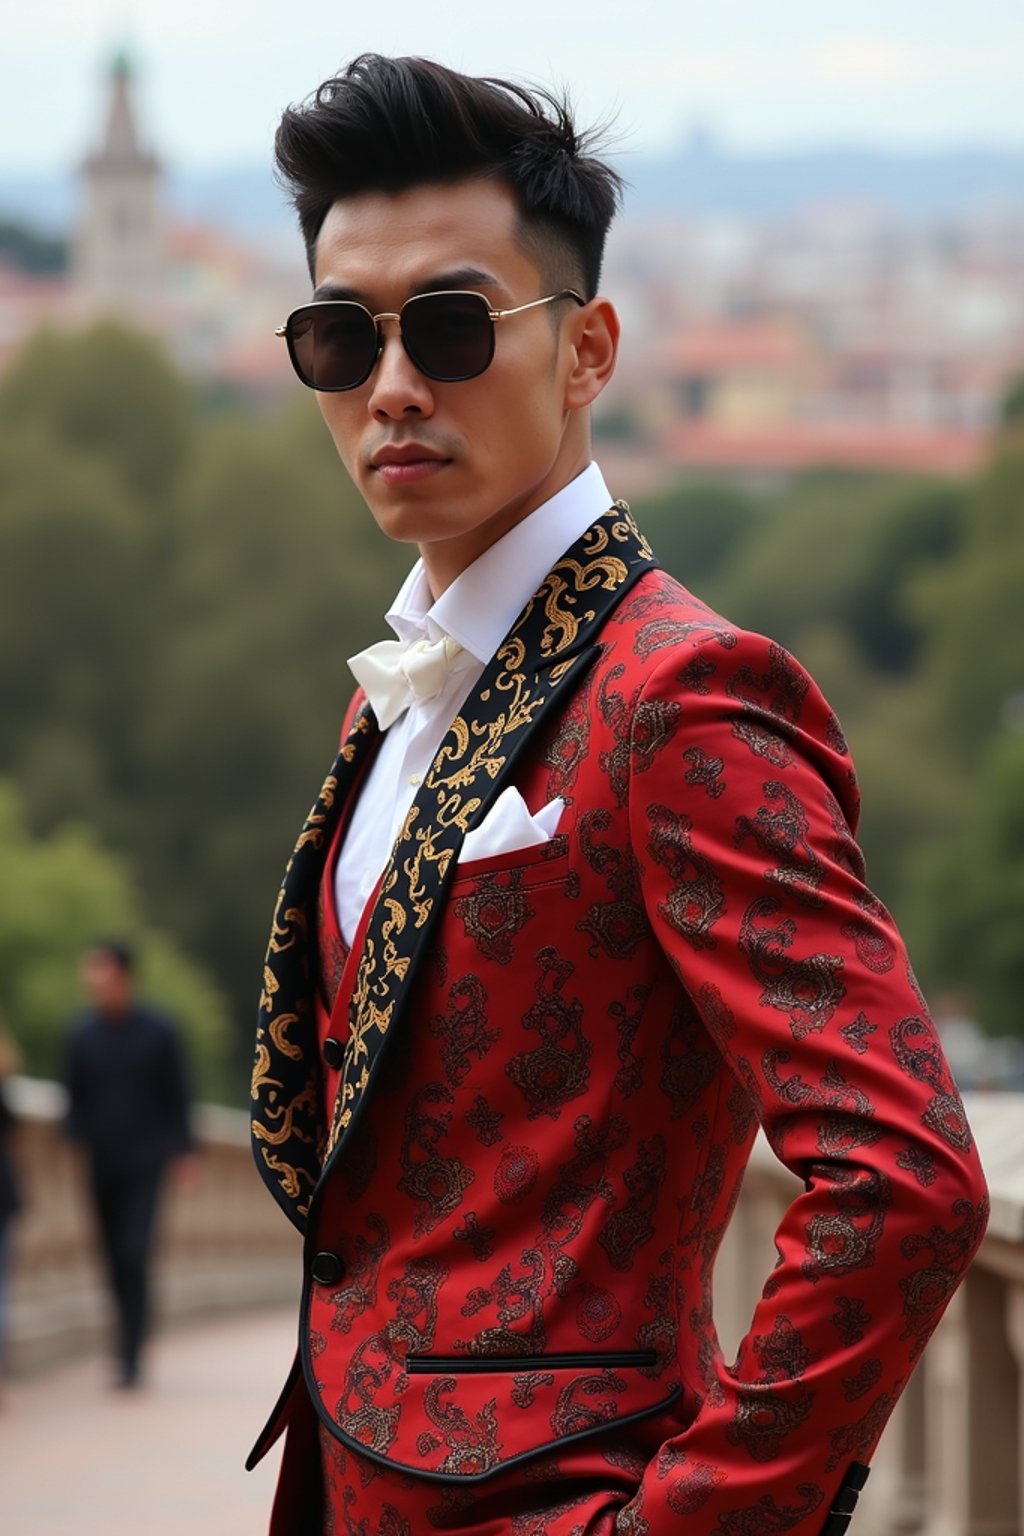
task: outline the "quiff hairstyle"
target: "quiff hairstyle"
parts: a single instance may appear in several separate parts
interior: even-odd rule
[[[275,137],[275,158],[279,175],[296,209],[312,275],[318,234],[329,209],[339,199],[367,192],[400,192],[416,185],[475,177],[500,179],[510,187],[518,203],[520,242],[554,286],[579,285],[589,299],[597,292],[606,235],[621,198],[622,182],[616,170],[591,154],[595,136],[577,131],[568,102],[552,93],[498,78],[466,76],[422,57],[392,58],[366,52],[321,85],[308,100],[285,110]]]

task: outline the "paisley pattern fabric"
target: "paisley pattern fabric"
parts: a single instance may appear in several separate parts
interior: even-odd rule
[[[323,1509],[317,1529],[377,1536],[438,1530],[530,1536],[841,1536],[885,1421],[985,1230],[986,1192],[969,1127],[892,920],[863,882],[853,768],[837,721],[807,674],[776,644],[728,625],[655,567],[617,508],[583,546],[624,562],[623,576],[593,581],[576,552],[553,573],[449,735],[410,818],[320,1029],[339,1066],[319,1068],[312,996],[317,960],[337,945],[328,901],[317,930],[315,888],[338,817],[339,784],[362,748],[359,711],[334,783],[303,831],[304,897],[286,893],[276,917],[261,1026],[255,1145],[267,1179],[307,1230],[300,1368],[260,1442],[258,1455],[287,1422],[290,1443],[319,1430]],[[735,1361],[721,1357],[711,1314],[711,1273],[758,1123],[804,1186],[777,1232],[778,1258]],[[459,838],[509,782],[533,809],[560,794],[568,806],[551,844],[462,864]],[[298,1494],[280,1495],[274,1530],[294,1536]],[[268,1140],[290,1123],[326,1161],[302,1163],[303,1138]],[[289,1082],[302,1102],[270,1100],[270,1085]],[[566,610],[583,623],[546,628]]]

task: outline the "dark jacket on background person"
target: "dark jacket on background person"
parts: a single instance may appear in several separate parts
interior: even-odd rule
[[[189,1121],[187,1076],[182,1048],[174,1025],[167,1016],[146,1004],[134,1002],[126,1014],[115,1019],[94,1008],[83,1011],[71,1024],[65,1078],[69,1097],[66,1125],[67,1134],[89,1152],[95,1164],[158,1168],[174,1157],[193,1149]]]

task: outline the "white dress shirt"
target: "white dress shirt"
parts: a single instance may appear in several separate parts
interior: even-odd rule
[[[593,464],[480,555],[434,602],[421,559],[411,570],[385,618],[400,641],[437,640],[447,633],[464,648],[454,660],[445,687],[430,700],[416,701],[386,731],[349,820],[334,875],[335,902],[342,938],[350,947],[366,904],[384,868],[411,802],[450,725],[512,625],[558,558],[613,504],[598,465]]]

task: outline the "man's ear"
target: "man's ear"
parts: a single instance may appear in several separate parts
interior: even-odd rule
[[[566,383],[565,408],[571,410],[584,409],[593,403],[611,378],[616,362],[620,332],[620,322],[616,311],[610,300],[597,296],[573,314],[570,321],[570,339],[573,349],[573,361]]]

